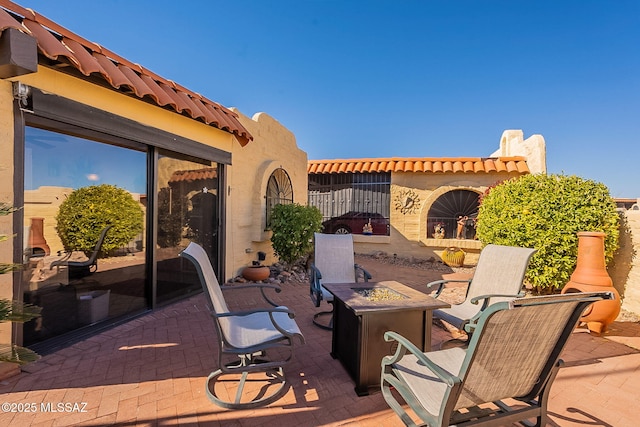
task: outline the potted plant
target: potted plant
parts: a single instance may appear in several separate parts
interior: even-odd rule
[[[440,239],[444,238],[445,236],[445,224],[442,222],[437,222],[434,226],[434,231],[433,238]]]
[[[252,265],[248,266],[243,269],[241,274],[246,280],[255,282],[265,280],[270,277],[270,270],[268,266],[264,266],[260,263],[266,259],[266,253],[260,251],[258,254],[258,261],[252,261]]]
[[[444,262],[448,265],[452,267],[460,267],[464,265],[465,253],[461,248],[453,247],[449,247],[442,251],[441,257]]]

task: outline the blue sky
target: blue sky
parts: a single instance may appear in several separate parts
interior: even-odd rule
[[[496,150],[504,129],[523,129],[525,137],[541,133],[547,142],[547,172],[575,175],[605,183],[614,197],[640,198],[640,2],[633,0],[480,1],[378,0],[241,0],[231,1],[103,0],[24,0],[17,3],[33,9],[70,30],[225,106],[239,108],[246,116],[265,111],[291,130],[310,159],[374,157],[445,157],[488,156]]]

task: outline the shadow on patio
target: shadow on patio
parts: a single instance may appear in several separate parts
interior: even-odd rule
[[[311,320],[316,309],[309,300],[307,283],[283,285],[283,292],[275,296],[279,302],[293,309],[307,343],[298,347],[294,361],[284,367],[292,386],[282,399],[267,407],[249,410],[231,411],[217,407],[208,400],[204,391],[205,378],[215,367],[216,336],[202,294],[149,314],[44,357],[26,368],[25,372],[0,384],[3,402],[32,405],[36,412],[0,412],[0,425],[85,425],[158,425],[313,426],[317,425],[398,426],[403,425],[385,403],[380,393],[362,397],[355,395],[353,382],[341,364],[330,356],[331,332],[315,327]],[[549,407],[552,419],[559,426],[587,425],[624,427],[637,425],[635,408],[640,391],[640,328],[639,322],[615,322],[605,337],[596,337],[581,329],[573,333],[563,357],[567,364],[560,372],[553,386]],[[394,279],[425,292],[424,284],[441,278],[443,271],[421,270],[394,264],[384,264],[369,258],[357,259],[377,280]],[[451,337],[449,333],[434,325],[432,340],[434,346]],[[240,298],[228,302],[244,308],[253,306],[259,300],[242,294]],[[80,404],[69,411],[43,412],[49,403],[53,409],[58,403]]]

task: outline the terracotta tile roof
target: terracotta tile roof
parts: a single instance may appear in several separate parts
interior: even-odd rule
[[[182,170],[174,172],[169,180],[170,183],[179,182],[190,182],[198,180],[213,179],[217,178],[217,168],[202,168],[204,169],[192,170]]]
[[[377,158],[322,160],[309,160],[307,170],[309,174],[385,172],[413,172],[436,173],[479,173],[502,172],[515,172],[525,174],[530,172],[525,157],[511,157],[481,158]]]
[[[10,27],[31,35],[36,39],[40,53],[57,65],[70,65],[87,77],[94,76],[103,78],[111,87],[124,93],[148,100],[159,106],[164,107],[235,135],[242,146],[254,139],[239,121],[237,114],[223,106],[187,89],[172,81],[163,78],[144,68],[125,59],[97,44],[89,41],[77,35],[30,9],[22,7],[8,0],[0,0],[0,33]]]

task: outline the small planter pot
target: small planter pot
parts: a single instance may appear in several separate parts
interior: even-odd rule
[[[265,280],[270,277],[270,270],[268,266],[248,266],[243,269],[241,273],[242,277],[249,281],[256,281],[254,282]]]
[[[444,262],[448,265],[452,267],[459,267],[463,266],[465,257],[465,253],[462,249],[453,247],[449,247],[442,251],[441,257]]]

